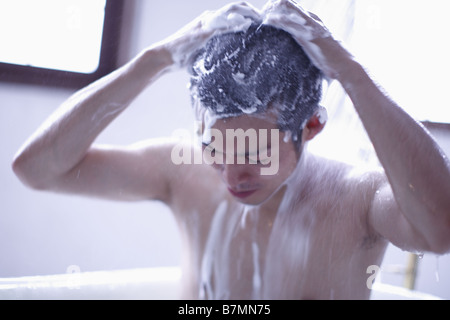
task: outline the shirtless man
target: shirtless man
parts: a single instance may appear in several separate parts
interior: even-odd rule
[[[61,106],[16,155],[13,170],[25,184],[36,189],[129,201],[160,200],[170,207],[179,226],[183,241],[183,298],[198,299],[368,299],[370,294],[367,284],[369,266],[381,264],[386,247],[389,242],[405,250],[443,254],[450,251],[450,163],[425,129],[388,98],[370,78],[359,63],[332,37],[316,16],[305,11],[291,0],[270,1],[261,12],[245,3],[235,4],[201,16],[172,37],[152,46],[121,68],[77,93]],[[280,121],[281,108],[266,106],[271,112],[252,112],[245,110],[239,114],[220,117],[220,107],[214,110],[203,105],[208,99],[193,96],[195,109],[203,123],[203,133],[213,129],[224,134],[227,129],[270,129],[281,129],[275,143],[267,146],[274,155],[278,153],[278,168],[274,174],[262,175],[260,169],[268,166],[257,152],[257,164],[239,164],[225,163],[175,165],[172,160],[175,143],[150,141],[125,148],[104,148],[93,146],[93,142],[106,126],[122,112],[142,90],[174,67],[192,67],[195,53],[215,36],[249,29],[255,20],[288,32],[325,76],[340,82],[352,101],[370,137],[384,170],[367,172],[351,166],[310,155],[304,145],[322,130],[325,120],[315,108],[298,131],[283,128],[290,118]],[[217,136],[211,140],[203,138],[204,148],[211,157],[239,157],[234,149],[220,149],[212,142],[219,142]],[[235,73],[236,82],[245,79],[245,75]],[[197,80],[193,85],[204,95]],[[197,71],[208,72],[197,65]],[[245,150],[247,159],[251,150]]]

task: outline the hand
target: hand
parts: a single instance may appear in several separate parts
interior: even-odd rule
[[[181,68],[186,67],[191,62],[193,54],[204,46],[209,39],[218,34],[229,32],[236,32],[247,29],[253,22],[261,20],[259,11],[245,2],[239,3],[232,3],[216,11],[207,11],[170,37],[163,41],[162,45],[171,53],[173,62],[176,67]]]
[[[262,14],[264,18],[263,23],[269,25],[282,29],[290,33],[302,47],[314,64],[328,77],[332,79],[337,79],[345,67],[347,61],[353,60],[352,55],[342,47],[340,43],[334,39],[329,31],[315,14],[306,11],[293,0],[271,0],[264,6]]]

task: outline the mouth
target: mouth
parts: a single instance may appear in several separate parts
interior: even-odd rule
[[[254,194],[257,190],[253,190],[249,191],[239,192],[233,191],[233,190],[229,188],[229,192],[235,197],[240,199],[244,199],[249,197]]]

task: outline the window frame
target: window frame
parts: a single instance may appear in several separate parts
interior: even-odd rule
[[[106,0],[105,14],[100,56],[98,69],[92,73],[87,74],[68,71],[50,69],[6,63],[0,62],[0,82],[9,82],[49,86],[71,88],[80,88],[102,77],[111,72],[117,67],[118,53],[122,20],[123,14],[124,0]]]

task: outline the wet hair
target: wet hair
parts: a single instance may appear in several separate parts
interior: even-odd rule
[[[197,55],[192,64],[190,89],[193,103],[200,102],[200,107],[208,109],[212,115],[222,118],[238,116],[244,114],[256,114],[266,112],[275,107],[278,122],[278,128],[282,131],[291,131],[294,141],[300,136],[305,124],[318,108],[322,94],[322,84],[323,76],[319,69],[314,66],[301,47],[288,32],[271,26],[253,23],[246,32],[228,33],[213,37]]]

